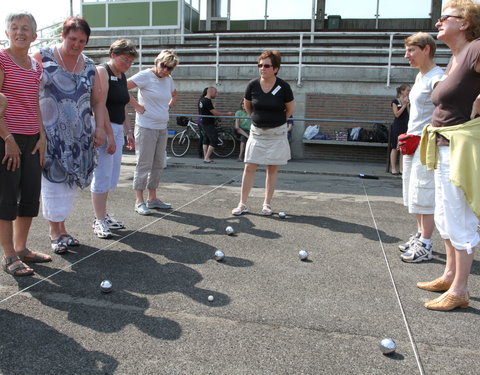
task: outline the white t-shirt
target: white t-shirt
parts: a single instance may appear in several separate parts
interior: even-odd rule
[[[172,93],[175,89],[174,81],[171,76],[160,78],[155,75],[151,69],[147,69],[138,73],[130,78],[135,83],[138,88],[138,102],[146,108],[143,114],[136,113],[136,125],[146,128],[153,129],[166,129],[169,118],[169,111],[168,104],[172,97]]]
[[[415,83],[410,91],[409,98],[411,107],[410,108],[408,128],[407,133],[420,136],[424,127],[431,122],[433,112],[435,107],[432,102],[431,98],[431,94],[434,87],[441,79],[444,73],[440,67],[436,66],[424,75],[419,72],[416,77]]]

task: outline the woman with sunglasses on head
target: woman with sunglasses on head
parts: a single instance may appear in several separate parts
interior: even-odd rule
[[[49,228],[52,250],[58,254],[66,253],[69,246],[79,246],[79,241],[70,235],[66,228],[65,222],[73,208],[79,188],[83,189],[90,185],[96,163],[97,147],[103,144],[105,139],[105,123],[106,109],[100,80],[94,62],[82,53],[89,40],[91,30],[87,22],[82,17],[70,17],[63,23],[62,43],[42,48],[33,56],[44,67],[40,95],[40,107],[44,123],[47,143],[46,156],[42,179],[42,203],[43,215],[49,222]]]
[[[102,93],[106,99],[106,105],[109,115],[106,120],[107,140],[98,149],[98,161],[93,176],[91,187],[91,197],[95,216],[93,224],[94,233],[100,238],[110,238],[112,234],[111,230],[124,228],[123,223],[118,221],[107,213],[107,202],[109,191],[114,190],[119,180],[123,145],[126,135],[129,149],[134,149],[134,140],[126,107],[130,100],[125,72],[127,72],[134,60],[138,55],[134,44],[129,39],[121,39],[114,42],[109,49],[109,61],[97,67],[102,84]]]
[[[432,101],[435,106],[431,124],[424,129],[421,142],[421,160],[426,163],[429,169],[435,168],[435,224],[445,244],[446,254],[446,264],[442,275],[433,281],[416,283],[418,287],[426,290],[444,293],[438,297],[425,303],[425,308],[446,311],[459,307],[464,308],[469,305],[468,280],[474,256],[474,248],[480,243],[480,237],[477,231],[480,212],[480,203],[478,156],[480,152],[480,103],[480,38],[480,5],[468,0],[451,0],[443,6],[443,14],[435,25],[438,29],[438,39],[442,40],[452,51],[452,57],[446,69],[444,79],[436,85],[432,93]]]
[[[179,60],[176,54],[169,50],[164,50],[155,58],[154,67],[140,72],[131,77],[127,82],[128,89],[138,88],[138,102],[131,96],[130,104],[135,108],[136,114],[135,140],[136,158],[136,168],[134,174],[133,187],[136,195],[135,212],[141,215],[151,215],[151,209],[171,209],[171,204],[162,202],[157,196],[157,190],[165,160],[165,153],[168,139],[167,128],[169,117],[169,111],[175,104],[177,95],[173,79],[170,74],[178,64]],[[146,203],[144,199],[144,189],[148,189],[148,198]]]
[[[272,215],[271,201],[276,187],[279,166],[287,164],[287,161],[291,158],[289,145],[287,137],[287,121],[293,113],[294,107],[294,96],[289,84],[277,77],[281,62],[281,56],[279,52],[274,50],[269,50],[262,53],[258,59],[259,77],[249,82],[245,91],[244,104],[245,110],[251,118],[252,122],[245,152],[245,165],[243,174],[240,201],[237,207],[232,210],[232,214],[237,216],[248,212],[247,203],[248,197],[254,182],[255,173],[260,164],[266,165],[265,194],[261,214],[267,216]]]

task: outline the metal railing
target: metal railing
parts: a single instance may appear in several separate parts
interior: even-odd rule
[[[98,46],[96,50],[90,46],[88,53],[98,56],[107,57],[109,45],[118,38],[128,38],[137,42],[139,55],[138,62],[135,66],[140,70],[144,69],[146,57],[156,55],[160,48],[173,48],[178,55],[194,53],[215,58],[213,63],[182,63],[178,68],[207,67],[215,69],[215,83],[220,84],[221,70],[228,67],[251,67],[253,62],[243,63],[230,63],[220,62],[225,55],[252,53],[256,55],[267,49],[279,49],[284,56],[297,58],[295,62],[282,63],[283,67],[297,68],[297,85],[301,85],[304,78],[304,68],[309,67],[317,67],[346,68],[350,67],[365,68],[377,68],[386,70],[386,86],[389,88],[393,69],[412,69],[406,64],[394,64],[393,57],[403,57],[404,52],[403,41],[410,33],[389,32],[270,32],[260,35],[256,33],[244,33],[240,35],[235,33],[179,34],[135,35],[93,36],[89,40],[95,41]],[[306,63],[307,58],[321,53],[333,56],[349,54],[351,63],[342,64],[326,63]],[[380,60],[384,58],[384,62],[370,64],[354,63],[356,53],[360,62],[366,56],[377,56]],[[381,39],[373,46],[356,47],[355,43],[357,37],[359,41],[366,38]],[[59,38],[39,38],[31,48],[39,48],[44,45],[56,42]],[[438,48],[437,53],[437,58],[449,58],[451,52],[446,48]],[[248,47],[224,47],[230,41],[253,45]],[[351,41],[351,45],[347,46],[335,42],[334,38]],[[208,46],[195,46],[195,39],[201,39],[201,43]],[[277,46],[280,38],[284,40],[285,47]],[[322,42],[320,38],[329,38],[329,42]],[[254,38],[255,43],[246,41],[250,38]],[[98,44],[100,40],[105,40],[104,44]],[[266,44],[257,42],[262,39]],[[0,39],[0,45],[6,42]],[[401,45],[401,48],[395,46]]]

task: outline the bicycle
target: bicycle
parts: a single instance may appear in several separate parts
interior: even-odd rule
[[[177,124],[186,127],[186,129],[176,134],[171,141],[171,150],[174,156],[178,157],[182,157],[188,152],[191,143],[190,138],[200,139],[200,132],[199,125],[191,120],[193,119],[181,116],[177,118]],[[213,152],[217,157],[224,158],[229,157],[234,152],[236,145],[236,138],[231,129],[222,127],[218,127],[218,142],[219,146],[215,148]]]

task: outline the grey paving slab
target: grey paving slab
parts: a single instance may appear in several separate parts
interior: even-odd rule
[[[92,211],[88,191],[81,192],[68,227],[83,243],[66,256],[55,256],[52,263],[35,266],[36,276],[15,279],[2,272],[0,276],[0,373],[9,374],[413,374],[476,373],[480,363],[476,328],[479,322],[480,266],[476,255],[470,285],[472,299],[470,308],[447,313],[424,310],[423,303],[437,294],[416,289],[415,282],[438,277],[446,260],[438,234],[434,237],[436,252],[433,261],[414,265],[400,262],[397,244],[409,236],[415,224],[401,204],[401,180],[378,174],[379,180],[357,179],[355,169],[344,169],[342,173],[326,174],[322,165],[312,165],[308,173],[303,173],[306,164],[285,168],[290,172],[281,174],[272,208],[288,212],[287,218],[263,217],[257,213],[261,207],[264,174],[259,171],[249,204],[253,213],[234,218],[229,213],[238,201],[241,171],[230,161],[218,168],[205,168],[194,159],[188,163],[168,167],[164,174],[159,196],[174,205],[174,210],[158,210],[154,215],[143,217],[133,213],[132,166],[125,162],[119,187],[110,197],[110,211],[128,225],[109,240],[96,239],[91,230]],[[39,217],[32,226],[30,248],[48,249],[47,223]],[[388,357],[381,354],[376,344],[385,336],[393,337],[399,343],[396,355]],[[112,279],[114,291],[103,295],[98,286],[103,279]],[[222,263],[212,259],[215,249],[222,249],[227,257]],[[299,249],[307,249],[310,254],[308,263],[298,260]],[[227,236],[224,229],[228,224],[235,229],[235,235]]]

